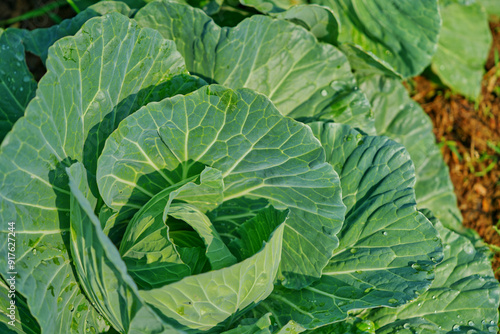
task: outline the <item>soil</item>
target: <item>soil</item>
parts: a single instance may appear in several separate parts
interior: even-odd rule
[[[500,246],[500,233],[495,230],[497,224],[500,229],[500,65],[495,58],[495,49],[500,54],[500,22],[490,24],[494,40],[485,68],[487,73],[483,77],[481,98],[478,102],[471,101],[433,83],[428,79],[421,76],[414,79],[413,99],[420,104],[433,121],[436,140],[441,145],[444,158],[449,167],[451,177],[458,200],[458,205],[464,218],[463,222],[465,226],[475,229],[488,244]],[[493,268],[499,280],[500,255],[498,251],[493,258]]]
[[[459,207],[463,215],[465,226],[475,229],[488,244],[500,246],[500,233],[495,230],[496,225],[500,228],[500,65],[495,58],[495,49],[500,54],[500,22],[490,24],[494,40],[488,60],[485,67],[486,71],[483,81],[481,100],[475,103],[421,76],[415,78],[413,84],[413,97],[432,119],[437,142],[441,145],[444,158],[449,167],[452,181],[455,187]],[[2,0],[0,4],[0,21],[15,17],[41,7],[56,0]],[[9,27],[32,29],[52,26],[59,20],[76,15],[69,5],[62,5],[51,12],[56,15],[45,15],[13,24]],[[37,80],[44,74],[45,70],[39,58],[27,53],[27,64]],[[500,251],[493,258],[493,267],[496,273],[500,267]],[[496,278],[500,278],[499,271]]]
[[[0,2],[0,21],[20,16],[33,10],[38,9],[48,4],[56,2],[55,0],[4,0]],[[44,15],[32,18],[32,19],[16,22],[8,27],[19,28],[32,30],[32,29],[48,27],[58,23],[56,17],[62,18],[62,19],[74,16],[74,12],[69,5],[65,4],[51,10],[51,15]]]

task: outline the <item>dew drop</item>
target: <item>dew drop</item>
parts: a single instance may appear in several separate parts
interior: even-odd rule
[[[385,236],[386,236],[389,234],[385,231],[384,231],[381,233]]]
[[[469,254],[469,255],[473,253],[474,252],[474,248],[472,244],[467,244],[464,248],[465,253]]]
[[[475,326],[475,323],[473,321],[469,321],[468,324],[468,325],[472,327],[473,326]]]
[[[436,296],[434,295],[433,294],[432,299],[436,299]]]
[[[349,251],[353,254],[357,253],[357,249],[353,248]]]
[[[422,269],[421,265],[417,264],[419,263],[415,263],[411,265],[412,268],[418,271],[421,271]]]
[[[410,327],[409,323],[405,323],[403,326],[403,328],[407,329],[411,328]]]
[[[321,95],[325,97],[326,95],[327,97],[327,91],[326,90],[322,90],[321,93]]]
[[[453,332],[454,331],[459,331],[460,330],[460,326],[456,324],[452,327]]]
[[[35,247],[32,251],[33,255],[36,255],[37,251]]]

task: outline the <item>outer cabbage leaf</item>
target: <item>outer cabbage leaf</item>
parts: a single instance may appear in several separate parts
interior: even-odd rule
[[[75,36],[59,40],[50,48],[47,64],[48,72],[40,81],[37,95],[27,107],[25,116],[19,120],[4,140],[0,149],[0,220],[4,222],[16,221],[18,263],[17,288],[27,299],[31,311],[40,324],[42,331],[49,333],[81,333],[92,327],[102,332],[107,326],[82,293],[76,281],[68,253],[69,241],[69,191],[65,169],[74,159],[83,162],[89,172],[90,189],[95,190],[95,164],[105,139],[122,119],[145,103],[198,87],[198,81],[188,76],[181,57],[172,41],[165,41],[156,31],[138,28],[136,24],[120,14],[115,14],[89,20]],[[0,235],[0,271],[6,276],[7,225],[4,226]]]
[[[367,317],[375,322],[378,329],[376,333],[411,333],[415,331],[425,333],[441,333],[460,332],[464,333],[491,332],[496,333],[498,329],[498,307],[500,303],[500,288],[493,274],[490,262],[485,254],[474,249],[473,245],[468,239],[445,228],[428,210],[424,210],[425,215],[431,220],[439,232],[444,244],[444,259],[435,269],[435,279],[429,290],[412,303],[396,308],[384,308],[372,311]]]
[[[432,69],[445,84],[454,90],[470,98],[478,99],[481,89],[481,83],[484,72],[484,66],[489,54],[492,38],[488,23],[488,17],[484,8],[478,3],[462,4],[456,1],[450,1],[450,3],[440,3],[440,8],[443,21],[437,51],[432,60]]]
[[[25,299],[16,292],[14,298],[11,297],[13,293],[10,287],[12,282],[15,288],[15,281],[10,280],[6,283],[3,279],[0,279],[0,306],[3,312],[0,313],[0,332],[8,334],[36,334],[40,333],[40,327],[30,312]],[[15,304],[13,307],[11,303],[14,299]],[[11,277],[7,277],[7,279],[11,279]]]
[[[391,65],[387,62],[377,57],[376,55],[369,51],[364,50],[361,46],[353,44],[347,43],[339,45],[339,49],[345,54],[348,59],[352,69],[357,74],[365,74],[363,75],[377,74],[386,75],[390,77],[395,77],[402,80],[402,75],[395,71]]]
[[[0,105],[0,143],[11,129],[13,125],[18,119],[24,115],[24,111],[29,102],[35,94],[36,84],[25,62],[25,51],[23,45],[19,36],[11,29],[4,30],[0,29]]]
[[[338,176],[325,160],[324,151],[307,126],[282,116],[267,98],[248,89],[232,90],[213,84],[184,97],[180,96],[150,104],[124,120],[108,140],[99,161],[97,176],[100,191],[106,204],[117,211],[133,210],[141,206],[162,189],[182,182],[193,173],[197,174],[200,164],[216,168],[222,172],[224,184],[224,201],[241,197],[264,198],[278,209],[290,208],[290,215],[285,228],[282,261],[280,271],[287,279],[286,285],[300,287],[320,277],[323,269],[337,245],[336,233],[340,230],[345,210],[340,198],[340,188]]]
[[[276,15],[277,18],[285,19],[303,27],[309,31],[320,41],[336,45],[340,28],[340,24],[337,18],[330,8],[324,6],[312,5],[300,5],[292,7],[286,11]]]
[[[118,2],[103,1],[85,10],[72,19],[64,20],[61,24],[46,28],[31,30],[7,29],[4,33],[0,28],[0,43],[2,56],[0,60],[0,96],[4,97],[0,102],[0,141],[4,138],[16,120],[24,115],[24,111],[29,102],[35,95],[36,84],[25,62],[25,50],[41,57],[42,61],[46,61],[49,47],[57,40],[63,37],[75,34],[88,19],[115,11],[130,16],[132,12],[124,3]]]
[[[116,248],[103,232],[98,219],[94,212],[95,203],[92,199],[86,175],[87,171],[81,163],[76,163],[67,169],[71,194],[71,247],[72,257],[75,264],[80,284],[93,305],[112,325],[119,332],[148,334],[149,333],[181,333],[168,324],[163,322],[156,314],[141,298],[135,283],[127,273],[127,268]],[[97,331],[90,328],[93,333]]]
[[[346,57],[332,45],[319,43],[314,36],[303,28],[290,22],[260,15],[256,15],[246,19],[233,28],[219,27],[202,11],[183,5],[161,1],[149,4],[138,12],[135,19],[140,25],[158,30],[164,37],[175,41],[178,49],[184,57],[189,71],[209,81],[223,85],[233,89],[242,88],[251,88],[269,97],[283,115],[295,118],[310,117],[318,119],[333,119],[338,122],[351,124],[356,123],[369,133],[374,132],[369,106],[364,95],[357,87]]]
[[[390,64],[374,55],[372,52],[364,50],[361,46],[348,43],[338,44],[339,32],[341,29],[340,21],[336,14],[329,7],[316,5],[301,5],[292,7],[286,11],[276,14],[275,17],[285,19],[302,27],[309,31],[320,41],[337,46],[346,56],[349,61],[351,67],[357,74],[361,73],[370,74],[377,73],[401,78],[401,75],[394,70]]]
[[[209,15],[213,15],[219,12],[220,9],[223,3],[223,0],[188,0],[185,2],[190,5],[201,9]]]
[[[223,5],[223,0],[166,0],[168,1],[192,6],[193,7],[201,9],[208,15],[212,16],[218,14],[221,9],[222,3]],[[144,5],[139,7],[141,8],[147,4],[146,2]],[[151,2],[153,1],[149,1],[147,2]]]
[[[312,329],[346,319],[349,311],[384,306],[395,307],[409,302],[428,289],[433,278],[433,269],[442,257],[441,243],[434,227],[416,208],[415,196],[412,187],[415,181],[414,168],[408,154],[402,146],[384,137],[365,137],[347,125],[317,122],[310,125],[325,149],[328,162],[332,164],[341,177],[343,202],[347,205],[346,219],[339,235],[340,244],[324,270],[321,279],[299,291],[295,291],[279,287],[258,308],[269,311],[281,322],[293,319],[306,328]]]
[[[415,192],[419,207],[426,207],[432,210],[438,218],[442,220],[447,227],[462,234],[468,234],[471,238],[475,238],[461,223],[461,214],[457,206],[457,202],[448,169],[436,144],[431,120],[417,103],[411,99],[407,91],[399,80],[378,75],[370,76],[357,76],[361,88],[367,95],[373,107],[375,115],[375,126],[378,134],[386,136],[404,145],[411,157],[416,169],[416,177]]]
[[[48,28],[41,28],[33,30],[17,30],[17,32],[22,38],[27,51],[40,57],[45,64],[46,61],[49,47],[61,38],[74,35],[82,26],[86,22],[90,19],[97,16],[102,16],[114,12],[122,14],[126,16],[131,16],[132,12],[128,6],[125,3],[117,1],[102,1],[85,9],[73,18],[64,20],[60,24],[52,26]]]
[[[389,64],[395,72],[406,78],[419,74],[430,62],[432,57],[436,50],[438,37],[441,21],[438,9],[437,0],[423,0],[419,1],[403,0],[314,0],[315,3],[329,7],[338,15],[342,27],[339,37],[339,43],[346,43],[359,46],[369,53],[367,56],[384,65]]]
[[[274,14],[280,13],[296,5],[302,5],[307,4],[307,0],[240,0],[240,3],[244,5],[244,6],[253,7],[259,11],[263,13]]]

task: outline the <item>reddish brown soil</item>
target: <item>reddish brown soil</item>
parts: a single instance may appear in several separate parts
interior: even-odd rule
[[[500,246],[500,234],[496,232],[493,226],[500,226],[500,64],[495,64],[494,50],[500,51],[500,23],[492,23],[491,28],[494,38],[494,42],[486,66],[486,73],[483,79],[482,96],[478,103],[472,102],[457,94],[452,94],[450,90],[440,88],[423,77],[415,77],[416,93],[412,98],[419,102],[432,119],[434,126],[434,133],[438,142],[445,143],[442,147],[444,158],[449,167],[452,181],[455,187],[459,207],[463,215],[465,226],[475,229],[487,243]],[[493,270],[498,271],[500,264],[500,253],[496,253],[493,263]],[[497,146],[498,151],[494,150],[491,145]],[[486,172],[488,166],[493,169]]]

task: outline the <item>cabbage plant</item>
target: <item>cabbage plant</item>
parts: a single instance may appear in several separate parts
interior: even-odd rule
[[[121,2],[102,2],[52,28],[30,31],[8,29],[0,32],[0,76],[2,142],[0,148],[0,274],[0,330],[7,333],[341,333],[399,333],[496,332],[500,290],[491,270],[488,255],[474,234],[461,227],[445,166],[434,145],[428,121],[410,100],[398,78],[415,74],[430,62],[437,47],[440,21],[437,2],[429,0],[418,4],[430,13],[424,23],[422,49],[414,48],[397,33],[380,49],[376,37],[358,46],[366,29],[338,18],[343,11],[317,5],[302,5],[270,16],[254,15],[231,27],[220,26],[207,15],[223,9],[217,1],[198,5],[206,12],[189,5],[164,1],[152,2],[135,12]],[[37,84],[23,60],[25,50],[40,56],[48,71]],[[9,233],[15,229],[15,275],[9,267]],[[409,45],[409,57],[385,56],[398,45]],[[394,5],[391,10],[396,22],[405,7]],[[8,310],[13,299],[17,303],[12,315]],[[351,8],[343,0],[344,12]]]

